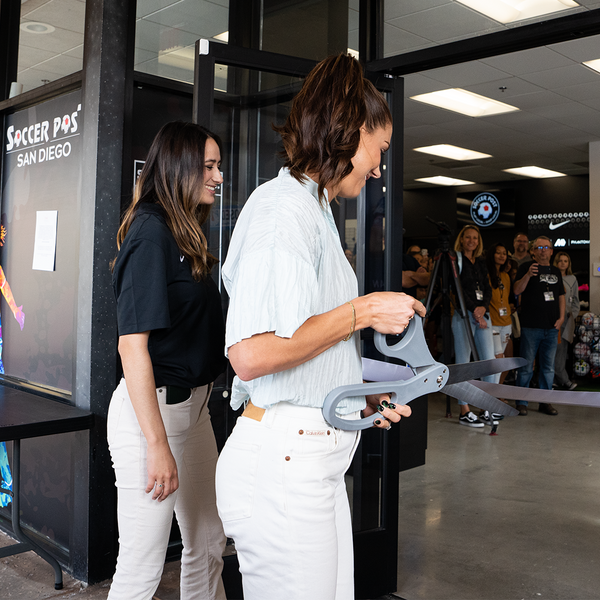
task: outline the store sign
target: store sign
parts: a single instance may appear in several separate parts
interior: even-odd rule
[[[589,246],[589,212],[583,211],[581,212],[571,212],[549,213],[532,214],[528,215],[528,235],[530,240],[534,239],[538,236],[545,236],[553,240],[553,244],[555,248],[565,248],[584,247]]]
[[[82,104],[78,103],[76,109],[70,113],[35,122],[30,122],[26,119],[20,120],[15,124],[8,126],[6,133],[6,155],[16,154],[16,166],[20,168],[31,165],[59,159],[70,156],[73,149],[71,138],[79,136],[79,119]]]
[[[16,304],[24,315],[23,328],[21,313],[11,314],[11,305],[0,298],[2,349],[1,357],[6,374],[35,384],[70,393],[73,388],[74,313],[79,269],[79,210],[81,195],[81,164],[83,120],[81,91],[79,89],[6,116],[6,130],[2,142],[3,160],[2,195],[2,226],[5,236],[1,259],[1,268]],[[52,225],[46,229],[40,230],[40,218],[52,214]],[[39,262],[41,257],[46,257],[47,262]],[[45,265],[44,270],[39,270],[41,264]]]
[[[471,218],[479,227],[488,227],[494,224],[497,220],[500,214],[500,203],[497,197],[490,193],[481,193],[474,198],[471,204],[470,211]]]

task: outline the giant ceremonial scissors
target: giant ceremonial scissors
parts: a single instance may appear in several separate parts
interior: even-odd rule
[[[406,404],[415,399],[430,393],[443,391],[447,395],[463,400],[469,404],[491,412],[513,417],[519,413],[512,407],[473,384],[471,380],[520,367],[527,362],[522,358],[503,358],[452,365],[445,365],[434,360],[427,345],[423,331],[423,319],[415,314],[401,340],[390,346],[385,335],[375,333],[375,345],[382,354],[398,359],[406,363],[406,367],[363,358],[363,378],[370,383],[341,386],[331,391],[326,397],[323,408],[324,419],[332,426],[346,430],[356,430],[369,428],[380,415],[376,414],[356,420],[348,420],[335,414],[338,404],[347,397],[374,394],[387,393],[391,394],[391,402],[398,404]],[[496,384],[486,384],[486,390],[494,392]]]

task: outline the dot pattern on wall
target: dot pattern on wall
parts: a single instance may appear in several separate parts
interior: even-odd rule
[[[553,244],[555,248],[564,248],[589,247],[589,212],[562,212],[556,213],[532,214],[528,215],[528,235],[530,240],[538,236],[543,235],[553,240]]]

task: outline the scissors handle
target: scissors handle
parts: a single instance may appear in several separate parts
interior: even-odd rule
[[[360,430],[372,427],[375,419],[382,417],[377,413],[364,418],[355,420],[344,419],[335,412],[338,404],[347,397],[383,393],[389,393],[393,404],[406,404],[414,399],[430,393],[440,391],[448,381],[449,371],[445,365],[434,361],[425,341],[421,316],[416,315],[411,321],[402,340],[392,346],[388,345],[386,336],[378,333],[375,336],[375,345],[382,354],[400,359],[408,363],[416,376],[403,381],[377,382],[341,386],[333,390],[327,395],[322,409],[325,420],[332,426],[345,430]]]
[[[403,338],[398,342],[390,346],[386,335],[376,332],[374,338],[375,346],[383,355],[396,358],[405,362],[414,369],[421,367],[426,367],[435,363],[425,339],[423,328],[423,318],[415,314],[405,331]]]

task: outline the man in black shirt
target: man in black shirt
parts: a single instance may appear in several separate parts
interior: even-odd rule
[[[533,372],[533,364],[539,350],[539,389],[551,390],[554,376],[554,362],[558,338],[558,332],[564,320],[565,310],[565,293],[559,269],[549,264],[553,252],[551,239],[540,235],[533,243],[534,260],[522,264],[518,269],[514,286],[514,293],[521,296],[521,311],[520,315],[521,329],[521,356],[527,360],[527,364],[518,370],[517,385],[528,388]],[[539,411],[551,415],[558,414],[551,404],[540,403]],[[527,415],[527,402],[517,402],[517,408],[522,416]]]

